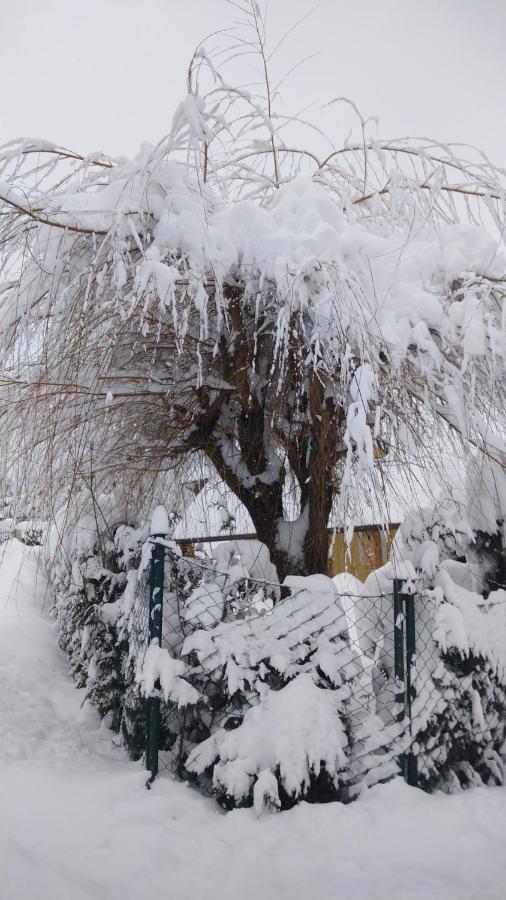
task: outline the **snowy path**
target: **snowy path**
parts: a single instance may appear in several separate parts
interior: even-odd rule
[[[371,790],[365,798],[347,807],[337,804],[315,807],[302,805],[291,812],[258,820],[249,809],[224,815],[186,786],[162,778],[148,794],[141,767],[126,760],[90,710],[81,707],[82,695],[70,684],[51,620],[40,610],[45,582],[37,573],[36,550],[28,550],[21,568],[21,545],[12,542],[1,548],[0,587],[0,900],[220,900],[419,900],[503,900],[506,880],[506,791],[481,789],[450,798],[440,795],[429,797],[398,782]]]

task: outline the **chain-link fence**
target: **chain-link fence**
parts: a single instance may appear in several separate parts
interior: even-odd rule
[[[294,675],[309,671],[322,687],[331,687],[340,691],[349,739],[349,767],[346,791],[350,799],[365,785],[371,785],[401,773],[409,784],[428,787],[447,750],[441,743],[441,722],[449,710],[448,673],[434,640],[434,609],[424,594],[414,594],[409,584],[396,579],[392,593],[363,594],[309,593],[307,587],[293,587],[285,597],[279,584],[255,579],[234,570],[221,571],[207,558],[182,558],[174,545],[159,536],[152,540],[152,555],[138,581],[135,609],[136,654],[141,655],[151,641],[170,652],[170,658],[184,662],[184,678],[205,702],[185,705],[157,679],[147,703],[146,746],[145,758],[151,781],[164,768],[188,777],[185,762],[194,747],[220,727],[231,731],[243,721],[245,712],[261,701],[263,687],[282,688]],[[464,724],[456,722],[452,737],[473,728],[473,710]]]

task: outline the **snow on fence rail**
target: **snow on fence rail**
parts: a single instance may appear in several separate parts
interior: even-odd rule
[[[473,713],[465,723],[454,713],[449,732],[440,724],[448,715],[448,699],[454,688],[433,637],[434,612],[425,596],[414,594],[412,585],[394,580],[392,595],[367,596],[346,594],[347,608],[353,607],[353,623],[344,611],[343,600],[326,577],[288,578],[284,585],[255,579],[237,570],[220,571],[204,560],[181,557],[178,547],[159,536],[152,539],[152,555],[141,570],[134,607],[135,656],[143,661],[136,678],[147,699],[145,759],[151,782],[164,768],[199,782],[199,787],[215,795],[226,808],[251,802],[260,807],[269,799],[274,806],[289,806],[294,798],[350,800],[362,788],[401,773],[408,783],[431,789],[447,762],[449,733],[461,746],[476,740],[476,729],[484,731],[478,690],[470,686]],[[295,776],[286,757],[299,754],[299,773]],[[490,752],[490,770],[498,775],[498,765]],[[464,758],[461,769],[472,781]],[[324,741],[317,728],[328,729]]]

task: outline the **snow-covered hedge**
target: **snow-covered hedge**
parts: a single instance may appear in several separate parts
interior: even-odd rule
[[[160,748],[169,751],[174,745],[186,720],[186,707],[201,696],[182,676],[187,672],[187,665],[176,656],[186,632],[195,626],[187,623],[183,615],[184,600],[190,600],[195,606],[199,583],[205,575],[209,581],[209,566],[199,570],[185,562],[174,543],[170,542],[166,560],[164,648],[149,645],[149,627],[148,612],[150,544],[148,537],[149,529],[120,524],[98,533],[96,521],[85,509],[76,507],[75,519],[67,517],[66,528],[57,522],[49,536],[48,561],[53,590],[53,610],[57,619],[59,643],[68,656],[70,676],[114,731],[118,731],[132,759],[140,759],[146,748],[146,700],[155,689],[155,682],[160,681],[162,692]],[[233,577],[224,593],[229,603],[235,600]]]
[[[209,779],[217,799],[226,807],[255,804],[258,809],[265,802],[285,809],[301,799],[320,800],[338,798],[349,779],[350,728],[349,703],[351,695],[350,685],[361,673],[360,659],[350,645],[347,621],[332,581],[320,576],[286,578],[285,586],[292,593],[265,615],[217,624],[211,629],[197,629],[186,638],[182,650],[183,656],[193,663],[189,675],[206,698],[207,711],[203,715],[210,735],[192,749],[185,764],[185,771],[199,780]]]
[[[461,785],[502,782],[504,769],[504,748],[506,737],[506,590],[491,591],[486,598],[455,583],[443,563],[434,577],[434,589],[426,591],[421,600],[431,606],[433,617],[432,638],[436,646],[435,666],[429,657],[427,641],[422,640],[415,685],[418,695],[412,708],[417,724],[416,745],[419,752],[419,769],[421,784],[428,788],[443,786],[449,789]]]
[[[321,800],[341,797],[351,779],[352,725],[352,684],[362,676],[359,654],[350,645],[347,620],[333,582],[324,576],[287,578],[282,599],[279,586],[251,580],[251,561],[233,542],[219,547],[213,561],[183,560],[173,545],[168,546],[164,598],[164,639],[162,647],[148,644],[146,610],[149,549],[144,532],[119,525],[112,539],[81,546],[70,567],[60,566],[55,583],[55,604],[61,645],[68,654],[71,676],[122,738],[133,758],[140,758],[145,746],[145,700],[159,689],[161,698],[161,748],[171,752],[172,768],[207,791],[211,790],[224,807],[253,804],[287,808],[301,799]]]
[[[279,689],[266,689],[257,704],[244,711],[241,721],[229,730],[222,726],[207,740],[196,746],[186,765],[187,771],[199,774],[213,768],[213,786],[218,797],[225,806],[249,804],[252,798],[257,812],[261,812],[266,803],[278,808],[290,806],[300,799],[325,799],[340,798],[339,787],[346,782],[348,738],[345,726],[346,716],[344,702],[349,693],[316,684],[311,672],[298,675]]]
[[[402,526],[394,548],[394,561],[371,574],[365,583],[355,613],[361,648],[377,664],[383,675],[376,683],[376,704],[385,722],[394,714],[393,622],[388,610],[391,604],[392,580],[402,565],[410,564],[418,575],[418,592],[415,599],[416,641],[412,707],[413,750],[418,760],[419,784],[428,789],[439,787],[450,789],[474,783],[502,781],[504,766],[503,750],[506,737],[506,590],[501,587],[491,590],[491,576],[504,569],[500,519],[493,521],[497,532],[490,534],[472,528],[470,522],[456,505],[449,502],[408,516]],[[369,596],[379,591],[385,596],[380,603]]]
[[[392,562],[373,573],[362,587],[351,620],[333,581],[322,575],[286,578],[283,587],[255,580],[251,573],[252,561],[236,542],[219,544],[213,559],[184,560],[173,543],[167,543],[164,600],[164,638],[161,646],[148,644],[147,585],[150,549],[146,532],[120,525],[111,537],[75,552],[71,568],[60,567],[54,590],[61,645],[68,653],[72,677],[121,737],[133,758],[139,758],[145,749],[145,700],[156,693],[162,698],[160,748],[169,752],[168,765],[228,808],[249,805],[286,809],[301,800],[349,799],[365,785],[389,778],[398,771],[397,757],[409,740],[417,756],[420,784],[428,789],[502,780],[502,749],[506,735],[506,589],[491,590],[487,578],[498,570],[489,560],[480,566],[480,543],[468,522],[449,507],[408,516],[397,539]],[[392,579],[403,574],[418,579],[416,602],[417,652],[413,677],[412,734],[410,739],[396,719],[393,653]]]
[[[120,525],[113,539],[102,539],[100,546],[92,544],[75,553],[65,566],[62,560],[53,568],[53,606],[57,621],[60,647],[68,654],[70,674],[77,686],[86,690],[86,695],[114,730],[121,730],[132,756],[140,756],[144,745],[143,702],[135,686],[135,667],[132,663],[131,644],[132,612],[135,600],[136,568],[139,563],[144,533]]]

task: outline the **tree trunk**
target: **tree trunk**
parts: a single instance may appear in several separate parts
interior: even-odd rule
[[[285,474],[281,468],[279,477],[268,484],[260,483],[251,488],[245,488],[228,466],[218,451],[208,442],[206,452],[221,477],[246,508],[253,523],[258,539],[268,547],[271,561],[275,565],[280,582],[289,574],[296,575],[327,574],[329,562],[328,557],[329,547],[328,522],[332,503],[334,486],[328,457],[316,440],[314,451],[311,455],[310,477],[305,487],[301,513],[295,521],[285,520],[283,513],[283,493]]]
[[[287,385],[298,385],[298,402],[294,402],[287,386],[285,398],[269,396],[269,389],[275,379],[272,335],[262,329],[262,322],[248,323],[240,287],[228,286],[224,293],[228,302],[227,310],[231,326],[229,338],[222,337],[214,363],[217,376],[233,387],[232,391],[227,387],[211,396],[204,389],[198,399],[202,413],[193,422],[189,439],[194,447],[204,452],[228,487],[247,509],[259,540],[266,545],[281,582],[288,574],[307,575],[328,572],[328,523],[336,487],[335,472],[339,449],[338,437],[343,421],[342,410],[337,410],[329,392],[327,397],[325,376],[317,368],[301,371],[297,353],[288,363]],[[294,522],[287,521],[283,514],[283,490],[286,479],[281,452],[284,452],[300,488],[300,514]],[[258,338],[252,341],[248,328],[253,325]],[[291,424],[295,418],[298,422],[292,430]]]

